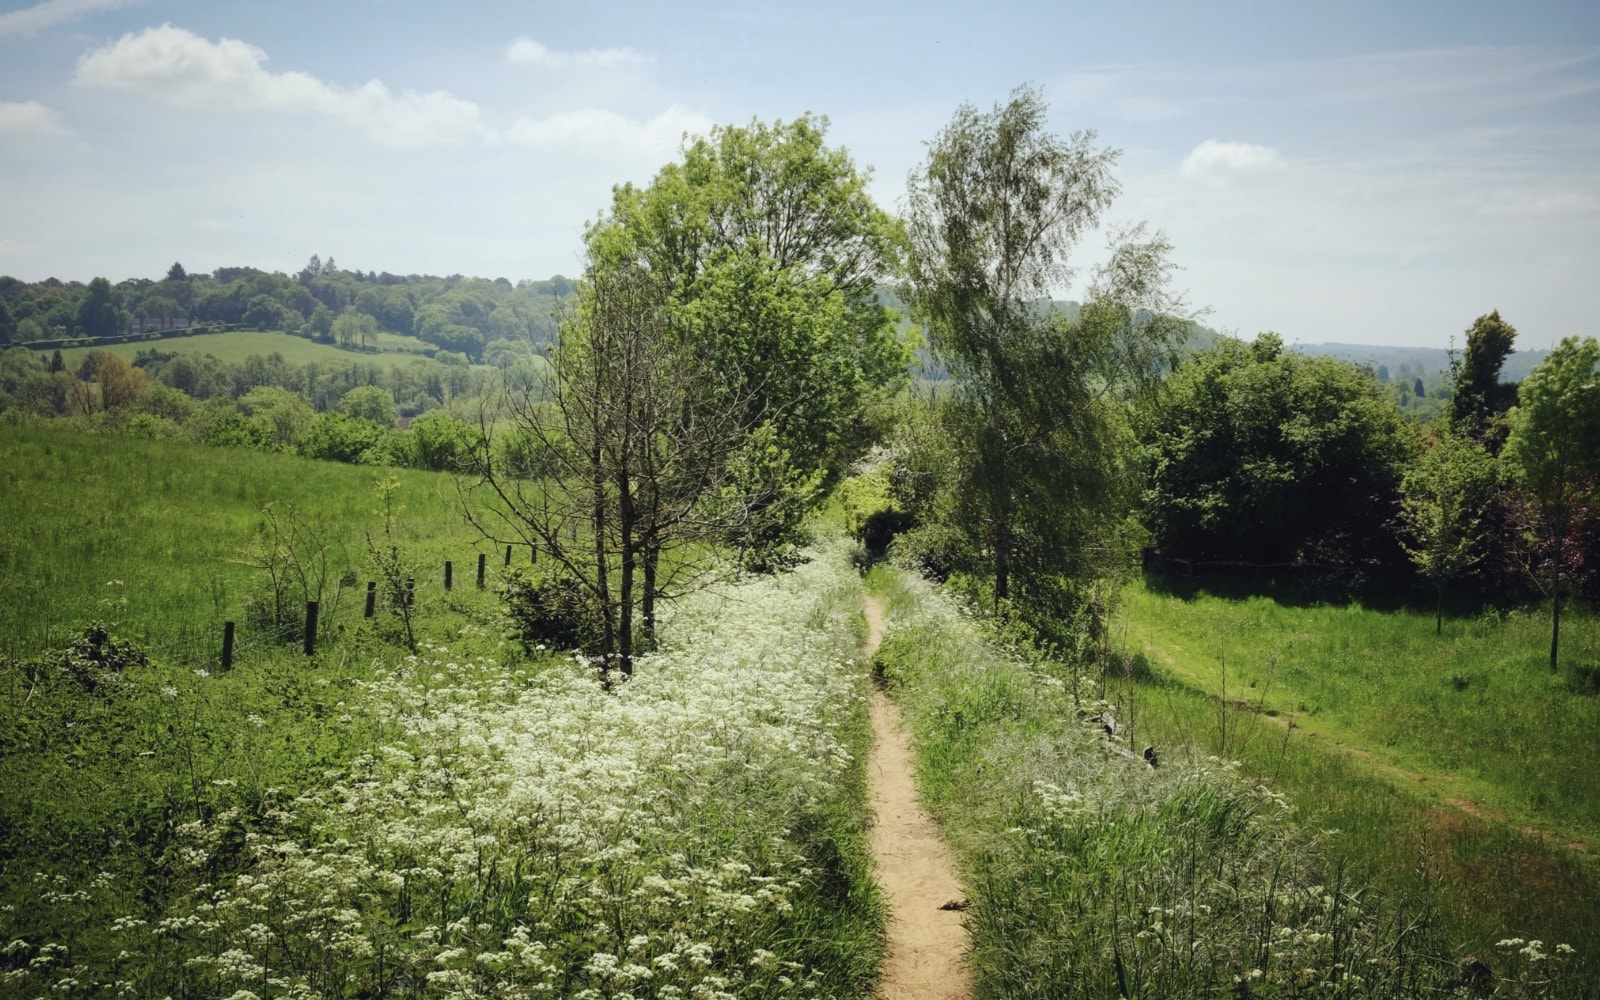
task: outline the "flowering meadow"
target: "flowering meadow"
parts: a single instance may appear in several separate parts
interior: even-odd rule
[[[269,998],[273,997],[696,998],[861,996],[870,988],[882,948],[883,911],[865,851],[866,674],[856,659],[860,637],[860,585],[841,553],[816,553],[794,572],[704,591],[676,605],[664,621],[662,649],[638,661],[633,679],[604,691],[594,665],[566,655],[535,659],[457,654],[452,647],[485,649],[484,635],[467,634],[392,663],[377,663],[319,726],[380,734],[363,753],[335,762],[294,794],[221,776],[208,782],[211,807],[176,827],[146,871],[134,878],[113,866],[82,874],[5,872],[6,880],[29,878],[36,905],[0,913],[0,925],[28,929],[0,941],[0,993],[9,996]],[[243,724],[270,732],[276,721],[256,716]],[[169,683],[164,697],[177,701],[194,695]],[[217,680],[192,674],[182,683],[199,689]]]
[[[1506,938],[1492,951],[1466,957],[1440,937],[1427,891],[1407,897],[1379,894],[1329,852],[1331,831],[1305,830],[1278,791],[1242,780],[1236,763],[1173,747],[1158,747],[1153,768],[1132,747],[1119,754],[1109,747],[1103,726],[1115,726],[1115,707],[1102,700],[1091,665],[1063,666],[1019,644],[1008,647],[945,594],[903,574],[878,568],[868,582],[888,599],[889,627],[873,667],[905,711],[918,750],[918,782],[924,798],[950,834],[972,902],[967,912],[979,997],[1305,997],[1376,998],[1453,996],[1572,997],[1593,995],[1563,972],[1572,965],[1573,949],[1567,944]]]

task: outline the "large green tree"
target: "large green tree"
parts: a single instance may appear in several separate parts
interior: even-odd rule
[[[76,320],[77,328],[83,335],[95,338],[109,338],[119,333],[119,316],[113,290],[108,280],[103,277],[96,277],[89,283],[85,296],[78,309]]]
[[[1516,330],[1495,311],[1477,318],[1466,332],[1466,346],[1463,358],[1451,358],[1453,389],[1449,412],[1452,427],[1459,432],[1489,443],[1497,449],[1503,438],[1504,427],[1497,428],[1496,421],[1515,401],[1515,388],[1501,384],[1500,375],[1505,359],[1512,353]]]
[[[1527,489],[1539,515],[1538,535],[1548,572],[1548,593],[1552,602],[1552,629],[1549,660],[1552,671],[1558,667],[1559,638],[1568,537],[1578,511],[1594,498],[1600,470],[1600,354],[1600,343],[1591,337],[1568,337],[1539,364],[1519,386],[1518,405],[1509,412],[1510,433],[1504,455]]]
[[[942,408],[943,451],[952,460],[931,508],[920,511],[926,530],[942,533],[952,562],[989,580],[997,607],[1009,600],[1055,605],[1064,585],[1083,576],[1098,535],[1116,521],[1128,486],[1126,399],[1154,382],[1159,360],[1187,327],[1172,315],[1181,307],[1166,294],[1170,248],[1163,237],[1137,228],[1114,237],[1108,262],[1097,271],[1084,306],[1075,318],[1052,306],[1051,297],[1067,288],[1074,272],[1069,259],[1083,237],[1097,226],[1119,190],[1111,172],[1118,152],[1095,147],[1092,132],[1059,137],[1047,128],[1047,107],[1036,90],[1021,88],[989,113],[964,104],[931,144],[928,158],[910,181],[907,301],[927,332],[934,356],[949,371],[956,393]]]
[[[487,533],[530,541],[559,565],[593,610],[600,666],[630,672],[634,652],[652,631],[656,599],[672,595],[673,547],[734,544],[745,565],[768,563],[782,551],[821,487],[865,444],[868,403],[903,380],[908,352],[897,336],[894,316],[876,302],[875,287],[894,262],[897,227],[866,195],[866,178],[843,152],[824,145],[825,122],[808,116],[792,123],[719,129],[686,145],[682,162],[668,165],[646,188],[618,187],[610,210],[585,233],[587,264],[574,311],[561,323],[555,345],[543,345],[546,378],[524,379],[516,367],[507,370],[500,442],[486,436],[474,447],[473,467],[497,503],[476,508]]]
[[[1142,517],[1160,551],[1173,557],[1275,563],[1302,560],[1351,565],[1400,556],[1386,525],[1394,515],[1406,447],[1400,416],[1373,376],[1347,363],[1285,351],[1279,336],[1265,332],[1249,345],[1230,339],[1184,360],[1168,380],[1162,394],[1140,413],[1147,471]]]
[[[796,469],[835,478],[877,432],[869,420],[872,402],[902,384],[909,355],[892,314],[878,299],[877,288],[893,271],[899,254],[899,228],[866,192],[871,173],[857,168],[844,149],[826,145],[827,119],[807,115],[791,122],[719,128],[686,144],[681,162],[668,165],[645,187],[619,186],[610,209],[586,234],[593,267],[618,267],[627,261],[646,270],[661,286],[682,343],[706,364],[738,375],[742,382],[732,389],[747,425],[770,424],[775,442]]]

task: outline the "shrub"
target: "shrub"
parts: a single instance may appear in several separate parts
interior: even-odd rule
[[[598,612],[591,597],[581,583],[570,575],[560,574],[535,580],[519,569],[502,585],[502,595],[519,638],[529,650],[541,645],[566,650],[592,650],[602,633]]]

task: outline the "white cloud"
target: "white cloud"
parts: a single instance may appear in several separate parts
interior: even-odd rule
[[[550,68],[575,68],[616,69],[651,62],[649,57],[641,54],[630,48],[592,49],[582,52],[558,52],[531,38],[519,37],[508,46],[505,57],[507,64],[539,66]]]
[[[26,34],[30,35],[53,26],[104,11],[117,9],[133,5],[142,0],[46,0],[31,7],[0,14],[0,37]]]
[[[271,73],[263,67],[268,57],[262,49],[237,39],[224,38],[215,43],[170,24],[131,34],[80,58],[75,82],[91,87],[127,91],[177,106],[260,110],[313,115],[355,126],[380,142],[400,146],[451,144],[492,139],[493,134],[476,105],[441,91],[422,94],[409,91],[396,95],[378,79],[354,89],[338,88],[301,72]]]
[[[575,147],[600,148],[624,147],[644,152],[674,153],[683,134],[707,134],[714,123],[707,116],[675,104],[657,116],[644,121],[635,121],[611,111],[594,109],[565,112],[538,119],[520,118],[508,128],[506,136],[509,141],[523,146],[569,148]]]
[[[1509,218],[1554,218],[1592,214],[1600,208],[1594,196],[1569,190],[1531,191],[1502,188],[1494,193],[1478,210],[1481,216]]]
[[[1197,146],[1182,161],[1179,171],[1188,176],[1214,177],[1247,174],[1260,174],[1284,169],[1285,164],[1280,154],[1275,150],[1265,146],[1208,139]]]
[[[11,138],[54,138],[66,136],[69,131],[61,124],[57,111],[37,102],[0,102],[0,136]]]

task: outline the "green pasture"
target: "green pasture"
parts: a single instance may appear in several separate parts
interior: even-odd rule
[[[1193,588],[1175,593],[1137,582],[1124,590],[1122,633],[1128,669],[1108,684],[1131,742],[1191,748],[1239,761],[1251,780],[1265,780],[1295,803],[1303,824],[1329,830],[1336,849],[1397,891],[1414,892],[1432,881],[1439,904],[1438,918],[1460,948],[1488,950],[1497,940],[1519,936],[1568,943],[1591,955],[1600,952],[1600,867],[1589,853],[1600,841],[1600,787],[1593,779],[1592,750],[1600,719],[1592,665],[1600,661],[1600,623],[1587,613],[1568,616],[1563,628],[1564,670],[1548,670],[1548,612],[1531,609],[1446,621],[1443,636],[1435,636],[1433,615],[1427,611],[1377,610],[1351,603],[1296,606],[1263,596]]]
[[[143,350],[213,355],[225,363],[239,364],[251,356],[268,356],[276,352],[292,364],[363,362],[392,367],[403,366],[423,358],[420,353],[404,353],[421,348],[421,342],[413,338],[389,334],[380,334],[378,351],[350,350],[281,332],[269,331],[237,331],[90,347],[62,349],[62,358],[69,368],[75,368],[91,350],[99,350],[119,356],[130,362]]]
[[[249,599],[261,599],[267,588],[266,571],[250,565],[253,550],[264,538],[262,508],[270,503],[282,515],[292,507],[320,540],[329,571],[324,604],[359,616],[365,581],[373,578],[366,533],[382,534],[376,478],[395,477],[398,539],[417,565],[418,597],[441,593],[443,561],[454,562],[456,600],[474,590],[477,553],[485,552],[496,575],[502,569],[503,553],[481,539],[460,515],[455,480],[444,474],[350,466],[245,450],[79,433],[69,429],[7,427],[0,431],[0,657],[31,655],[91,620],[107,620],[185,657],[213,654],[222,621],[242,618]],[[355,590],[336,583],[348,571],[356,578]]]

